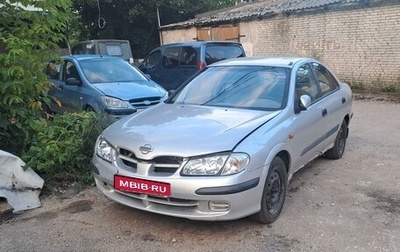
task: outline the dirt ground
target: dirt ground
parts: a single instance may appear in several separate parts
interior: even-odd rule
[[[42,198],[43,207],[25,212],[12,219],[0,224],[0,251],[156,251],[341,251],[400,251],[400,104],[384,101],[357,99],[354,103],[354,118],[350,125],[350,134],[345,155],[342,159],[334,161],[319,158],[296,174],[290,183],[288,197],[280,219],[271,225],[262,225],[248,219],[226,222],[199,222],[152,214],[129,208],[106,199],[93,186],[76,194],[72,191],[67,191],[63,195]]]

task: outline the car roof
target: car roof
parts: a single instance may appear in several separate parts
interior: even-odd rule
[[[299,63],[313,61],[317,61],[310,58],[294,57],[244,57],[240,58],[237,58],[229,59],[217,62],[212,64],[211,66],[245,66],[243,65],[250,66],[268,66],[281,67],[292,68],[295,64]]]
[[[72,55],[65,55],[61,57],[64,59],[74,59],[78,61],[86,60],[99,59],[107,59],[124,60],[120,57],[116,56],[103,55],[95,54],[78,54],[74,55],[70,54]]]
[[[204,45],[212,44],[216,44],[233,45],[237,45],[241,46],[242,45],[238,42],[230,41],[189,41],[187,42],[173,43],[162,45],[156,48],[176,47],[177,46],[185,46],[200,47]]]

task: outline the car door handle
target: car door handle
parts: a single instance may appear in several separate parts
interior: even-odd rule
[[[327,109],[323,109],[322,112],[322,117],[325,117],[326,116],[328,112],[327,113]]]
[[[343,97],[341,100],[343,105],[346,101],[346,98]]]

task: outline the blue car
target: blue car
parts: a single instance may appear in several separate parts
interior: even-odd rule
[[[67,111],[71,112],[75,111],[84,110],[106,113],[111,117],[117,119],[124,116],[146,108],[164,101],[168,96],[167,91],[149,78],[133,66],[119,57],[95,55],[71,55],[67,56],[62,56],[62,64],[50,63],[47,68],[46,71],[53,85],[49,93],[53,101],[49,108],[51,112],[62,113]]]

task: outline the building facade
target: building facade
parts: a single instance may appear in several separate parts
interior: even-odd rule
[[[355,87],[372,91],[400,91],[400,0],[318,0],[289,1],[285,0],[266,0],[226,10],[215,14],[205,15],[189,21],[165,26],[160,29],[164,44],[168,43],[195,40],[234,40],[242,43],[248,56],[302,56],[316,58],[326,63],[337,73],[338,77]]]

